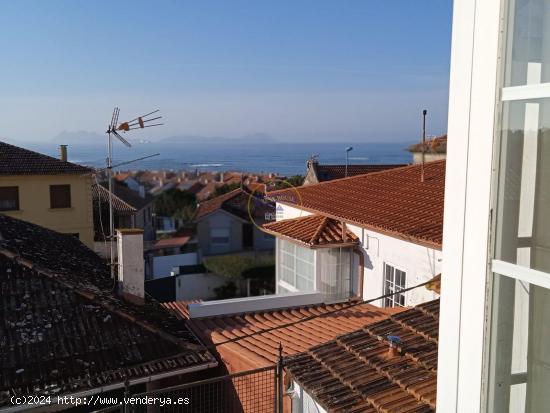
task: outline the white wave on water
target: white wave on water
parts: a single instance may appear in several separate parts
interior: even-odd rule
[[[219,163],[206,163],[204,164],[195,164],[189,165],[192,167],[221,167],[225,164]]]
[[[363,161],[371,159],[368,157],[349,157],[349,160],[363,160]]]

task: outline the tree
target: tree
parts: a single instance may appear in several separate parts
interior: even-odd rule
[[[155,200],[155,210],[159,215],[166,216],[176,216],[180,217],[185,216],[189,216],[190,213],[194,213],[196,206],[196,198],[194,194],[187,191],[183,191],[173,188],[161,193]]]
[[[274,184],[274,190],[287,189],[294,187],[298,187],[303,185],[304,181],[305,178],[301,175],[293,175],[284,180],[277,180]]]

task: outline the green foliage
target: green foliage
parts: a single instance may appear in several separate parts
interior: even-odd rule
[[[233,281],[229,281],[223,285],[219,287],[214,288],[215,298],[215,299],[219,300],[231,298],[236,298],[237,288],[234,282]]]
[[[174,188],[166,191],[159,195],[155,200],[155,210],[157,214],[165,216],[175,216],[179,218],[185,218],[193,215],[196,207],[196,198],[194,194],[187,191],[182,191]]]
[[[216,188],[215,189],[210,196],[209,199],[214,198],[232,191],[241,187],[239,183],[232,183],[230,184],[224,184]]]
[[[221,275],[233,280],[256,277],[256,273],[259,275],[269,273],[274,274],[274,266],[275,264],[273,256],[267,256],[259,258],[237,255],[225,255],[221,256],[206,257],[203,261],[204,266],[211,272]]]
[[[304,176],[300,175],[294,175],[289,177],[285,180],[277,180],[274,184],[274,190],[287,189],[289,188],[302,186],[304,182]]]

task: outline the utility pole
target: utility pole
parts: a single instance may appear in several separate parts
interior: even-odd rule
[[[423,130],[422,143],[422,147],[421,174],[421,182],[423,183],[425,179],[425,172],[424,168],[425,160],[425,152],[426,132],[426,121],[427,111],[425,108],[422,113],[423,115]]]

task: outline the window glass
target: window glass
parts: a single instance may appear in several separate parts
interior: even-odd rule
[[[514,0],[508,2],[510,9],[507,25],[508,29],[507,37],[505,77],[505,86],[516,86],[537,83],[550,82],[550,31],[547,26],[550,19],[550,3],[546,0]]]
[[[10,186],[8,187],[0,187],[0,211],[19,210],[19,195],[17,186]]]
[[[210,240],[212,244],[229,244],[230,240],[230,232],[229,228],[212,228],[210,231]]]
[[[386,307],[405,306],[405,293],[400,293],[398,292],[406,288],[406,272],[395,268],[395,267],[389,264],[385,263],[384,268],[385,279],[384,282],[384,295],[392,294],[384,299],[384,306]]]
[[[277,262],[278,268],[277,272],[279,280],[283,281],[301,291],[313,291],[315,284],[315,267],[314,263],[315,255],[314,251],[297,245],[288,241],[279,239],[277,240],[278,258]]]
[[[501,134],[500,166],[497,211],[497,220],[495,257],[500,260],[543,271],[550,272],[550,103],[550,99],[506,102],[503,107],[503,126]]]
[[[57,208],[71,208],[71,190],[70,185],[50,185],[50,208],[54,209]]]

